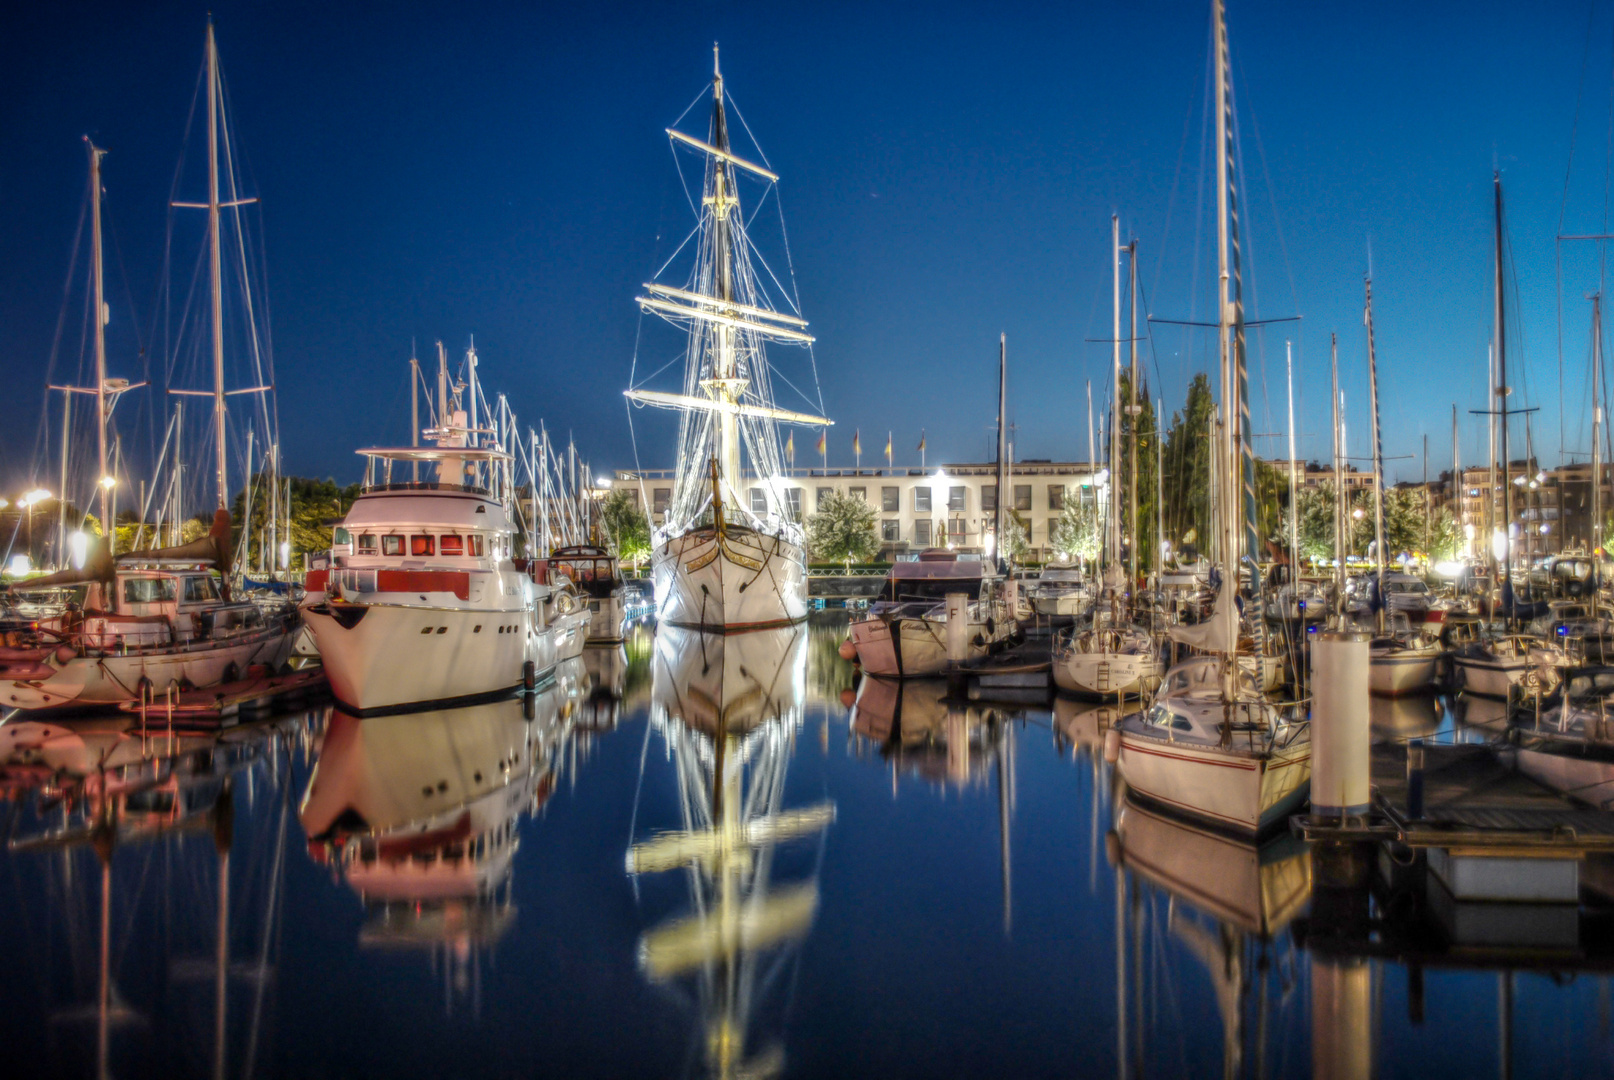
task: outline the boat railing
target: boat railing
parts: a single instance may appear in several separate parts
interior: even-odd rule
[[[491,497],[490,489],[481,486],[438,482],[434,481],[404,481],[402,482],[387,482],[368,485],[363,488],[364,494],[383,492],[416,492],[439,491],[470,494]]]

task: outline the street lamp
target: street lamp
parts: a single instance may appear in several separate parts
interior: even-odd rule
[[[51,492],[43,488],[36,488],[19,497],[18,506],[27,510],[27,538],[28,552],[31,558],[32,552],[32,524],[33,506],[52,497]]]

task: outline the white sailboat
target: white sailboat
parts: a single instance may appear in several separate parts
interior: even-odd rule
[[[175,688],[205,687],[235,680],[256,664],[276,670],[286,662],[299,624],[293,609],[268,609],[230,595],[234,547],[228,501],[226,397],[230,394],[269,392],[268,386],[231,391],[225,389],[221,211],[253,200],[220,198],[220,145],[223,123],[216,42],[209,22],[206,41],[208,201],[181,205],[207,210],[213,390],[179,391],[213,398],[217,503],[211,533],[191,544],[112,555],[108,490],[115,482],[109,470],[107,426],[116,396],[132,388],[127,381],[107,377],[103,291],[100,163],[105,151],[89,144],[92,206],[91,266],[96,386],[61,390],[95,395],[98,421],[98,498],[105,539],[82,566],[25,582],[29,590],[81,583],[86,589],[81,604],[33,627],[0,658],[0,703],[28,709],[68,705],[109,706]]]
[[[806,619],[807,599],[803,533],[783,482],[784,458],[777,432],[778,423],[828,425],[828,419],[775,407],[765,342],[812,343],[803,318],[775,307],[754,264],[754,250],[739,203],[738,180],[741,173],[772,185],[778,174],[732,153],[721,76],[714,49],[713,108],[709,138],[701,140],[669,128],[670,139],[705,156],[705,176],[699,222],[692,238],[696,264],[686,288],[648,282],[640,308],[688,330],[683,393],[670,393],[634,388],[625,393],[635,403],[682,411],[675,486],[665,518],[653,535],[652,571],[660,622],[724,633],[786,625]]]
[[[1213,615],[1203,624],[1170,628],[1172,639],[1202,652],[1171,667],[1147,712],[1120,720],[1112,731],[1120,771],[1133,794],[1231,830],[1255,834],[1274,826],[1303,802],[1310,785],[1311,753],[1309,725],[1297,709],[1281,707],[1267,699],[1259,658],[1241,655],[1241,630],[1235,585],[1244,556],[1255,549],[1252,458],[1249,443],[1244,321],[1237,256],[1237,223],[1232,182],[1230,64],[1223,0],[1213,0],[1216,80],[1221,436],[1216,442],[1217,502],[1215,518],[1224,560]]]

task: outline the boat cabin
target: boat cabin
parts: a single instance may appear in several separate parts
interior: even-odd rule
[[[623,584],[616,559],[604,548],[596,545],[572,545],[555,549],[547,562],[548,581],[555,581],[557,574],[566,577],[578,591],[596,599],[607,599]]]
[[[979,599],[988,565],[977,559],[958,559],[954,552],[944,549],[932,549],[921,553],[918,560],[894,563],[877,599],[888,602],[902,602],[918,600],[941,602],[951,593],[965,593],[971,601]]]

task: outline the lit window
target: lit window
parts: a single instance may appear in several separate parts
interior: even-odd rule
[[[410,536],[410,555],[415,556],[429,556],[434,554],[434,537],[429,535],[417,535]]]
[[[459,556],[463,554],[464,545],[463,538],[457,535],[442,535],[439,539],[439,549],[441,554],[445,556]]]
[[[377,537],[373,534],[362,534],[358,539],[358,553],[372,555],[376,554],[377,550]]]
[[[403,535],[390,534],[381,536],[382,554],[388,556],[401,556],[404,552],[404,539]]]

